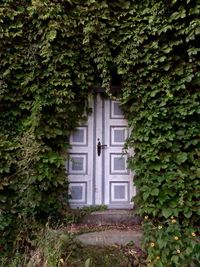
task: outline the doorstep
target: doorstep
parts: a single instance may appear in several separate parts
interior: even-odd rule
[[[84,224],[93,225],[125,225],[129,226],[133,225],[137,225],[141,224],[141,218],[135,214],[133,210],[106,210],[104,211],[99,211],[91,212],[93,213],[87,215],[82,219],[82,223]]]

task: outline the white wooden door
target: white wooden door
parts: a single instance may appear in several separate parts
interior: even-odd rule
[[[71,137],[70,142],[72,147],[70,151],[70,159],[67,164],[67,168],[70,182],[70,195],[71,193],[70,203],[72,207],[78,207],[94,205],[106,205],[110,208],[116,209],[133,207],[131,200],[135,193],[135,188],[133,185],[133,175],[127,167],[127,162],[128,154],[123,151],[124,143],[129,134],[127,123],[119,106],[117,101],[103,98],[101,94],[97,94],[90,103],[92,110],[92,112],[86,124],[77,128],[77,129]]]

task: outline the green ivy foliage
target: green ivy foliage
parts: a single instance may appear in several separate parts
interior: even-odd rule
[[[67,186],[64,168],[65,152],[68,147],[68,140],[71,132],[84,118],[83,113],[91,87],[101,79],[102,86],[109,90],[112,72],[116,72],[122,79],[122,93],[120,100],[132,131],[127,145],[134,148],[135,154],[129,161],[129,166],[135,173],[135,181],[138,191],[135,201],[140,215],[144,217],[144,247],[148,253],[148,266],[197,266],[200,259],[197,227],[199,223],[200,207],[199,203],[200,193],[199,179],[200,175],[200,72],[199,49],[200,22],[199,18],[200,6],[199,2],[194,0],[152,0],[118,1],[38,0],[3,0],[0,12],[0,21],[2,30],[0,34],[0,77],[1,89],[0,93],[1,151],[1,169],[0,200],[2,213],[0,227],[4,231],[9,228],[13,219],[53,212],[61,202],[61,197]]]
[[[0,242],[5,243],[8,233],[13,234],[18,231],[18,223],[23,225],[25,218],[39,217],[46,218],[59,211],[62,207],[62,196],[67,194],[67,180],[64,166],[70,133],[84,118],[83,112],[86,108],[85,101],[89,92],[85,90],[92,83],[94,71],[90,64],[88,51],[84,51],[82,44],[84,38],[72,6],[66,1],[29,1],[25,0],[13,1],[8,0],[1,3],[0,16],[1,29],[0,38],[0,79],[1,87],[0,96],[1,100],[0,105],[1,112],[0,117],[1,128],[0,141],[1,168],[0,197],[1,213],[0,224],[1,236],[5,237]]]
[[[148,254],[149,266],[194,266],[198,265],[200,254],[196,235],[200,212],[199,200],[200,196],[199,170],[200,164],[200,141],[199,137],[200,129],[200,85],[199,72],[200,68],[199,57],[199,18],[200,6],[194,1],[176,1],[165,3],[157,1],[151,1],[145,9],[143,3],[139,4],[130,20],[132,34],[123,40],[124,29],[113,43],[120,42],[120,51],[116,58],[119,73],[123,74],[124,79],[123,102],[130,124],[134,128],[128,144],[135,149],[135,154],[129,163],[131,169],[135,170],[136,174],[135,183],[139,191],[136,200],[141,215],[148,216],[148,222],[144,222],[144,244]],[[159,224],[162,229],[158,230]]]

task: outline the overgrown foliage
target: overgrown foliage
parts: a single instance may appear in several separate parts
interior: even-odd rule
[[[0,12],[1,28],[0,44],[1,76],[1,112],[0,117],[1,125],[1,193],[0,197],[1,205],[1,228],[2,234],[6,238],[1,238],[1,242],[8,241],[7,233],[15,233],[15,226],[19,227],[20,221],[23,225],[25,218],[39,217],[43,219],[60,212],[63,194],[67,194],[67,182],[64,165],[69,136],[72,131],[84,117],[83,112],[86,107],[84,103],[87,96],[86,88],[90,85],[93,76],[90,66],[88,52],[84,50],[82,46],[83,36],[80,29],[77,25],[76,15],[71,10],[69,3],[65,1],[56,2],[50,1],[10,1],[3,1]]]
[[[97,77],[101,78],[103,86],[108,89],[110,84],[112,74],[116,72],[122,79],[122,95],[120,99],[130,125],[133,129],[128,145],[135,148],[135,156],[129,160],[129,167],[136,172],[135,180],[138,190],[136,201],[140,214],[146,218],[144,225],[144,246],[148,252],[149,266],[195,266],[199,260],[199,248],[197,237],[197,229],[199,213],[200,143],[199,135],[200,129],[200,74],[199,48],[200,22],[199,18],[200,8],[199,2],[194,0],[178,0],[106,1],[28,0],[3,0],[0,12],[0,21],[2,30],[0,34],[1,86],[0,95],[1,145],[1,221],[0,226],[3,234],[8,233],[9,228],[13,234],[13,222],[25,218],[47,216],[57,210],[61,203],[62,196],[67,187],[64,166],[65,153],[70,133],[84,117],[83,113],[91,86],[97,82]]]
[[[135,247],[133,243],[130,243],[126,245],[98,246],[84,245],[79,242],[74,234],[67,232],[65,228],[60,227],[55,229],[50,228],[48,223],[43,229],[36,233],[38,238],[31,242],[31,246],[27,246],[25,253],[21,252],[18,245],[16,251],[12,258],[1,258],[0,265],[2,267],[6,266],[10,267],[14,267],[18,266],[23,267],[94,267],[108,267],[112,266],[123,267],[145,267],[145,256],[142,251]]]

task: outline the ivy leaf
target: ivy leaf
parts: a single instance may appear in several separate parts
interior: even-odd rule
[[[156,264],[157,267],[164,267],[163,263],[160,261],[159,260]]]
[[[49,32],[48,33],[46,37],[47,37],[47,40],[52,41],[56,38],[57,32],[56,30],[52,30]]]
[[[157,242],[159,246],[160,249],[161,247],[161,249],[165,247],[166,247],[167,243],[167,241],[162,238],[159,238],[157,241]]]
[[[91,259],[89,257],[85,262],[85,267],[90,267]]]
[[[181,164],[187,160],[187,153],[185,152],[180,152],[182,153],[178,153],[178,155],[176,157],[176,163],[180,165]]]
[[[159,192],[159,190],[160,189],[156,188],[152,190],[151,193],[152,196],[158,196]]]
[[[176,266],[178,266],[179,258],[177,255],[173,255],[171,259],[172,262],[176,264]]]
[[[170,64],[168,63],[164,65],[163,68],[166,72],[167,71],[170,69]]]
[[[169,208],[163,208],[162,211],[162,213],[165,218],[169,218],[172,214],[173,211]]]
[[[197,177],[200,178],[200,168],[197,168],[196,173],[197,171]]]
[[[143,193],[143,199],[146,200],[149,196],[149,192],[147,191]]]
[[[190,218],[192,215],[192,211],[186,211],[188,212],[184,212],[184,216],[187,218]]]

